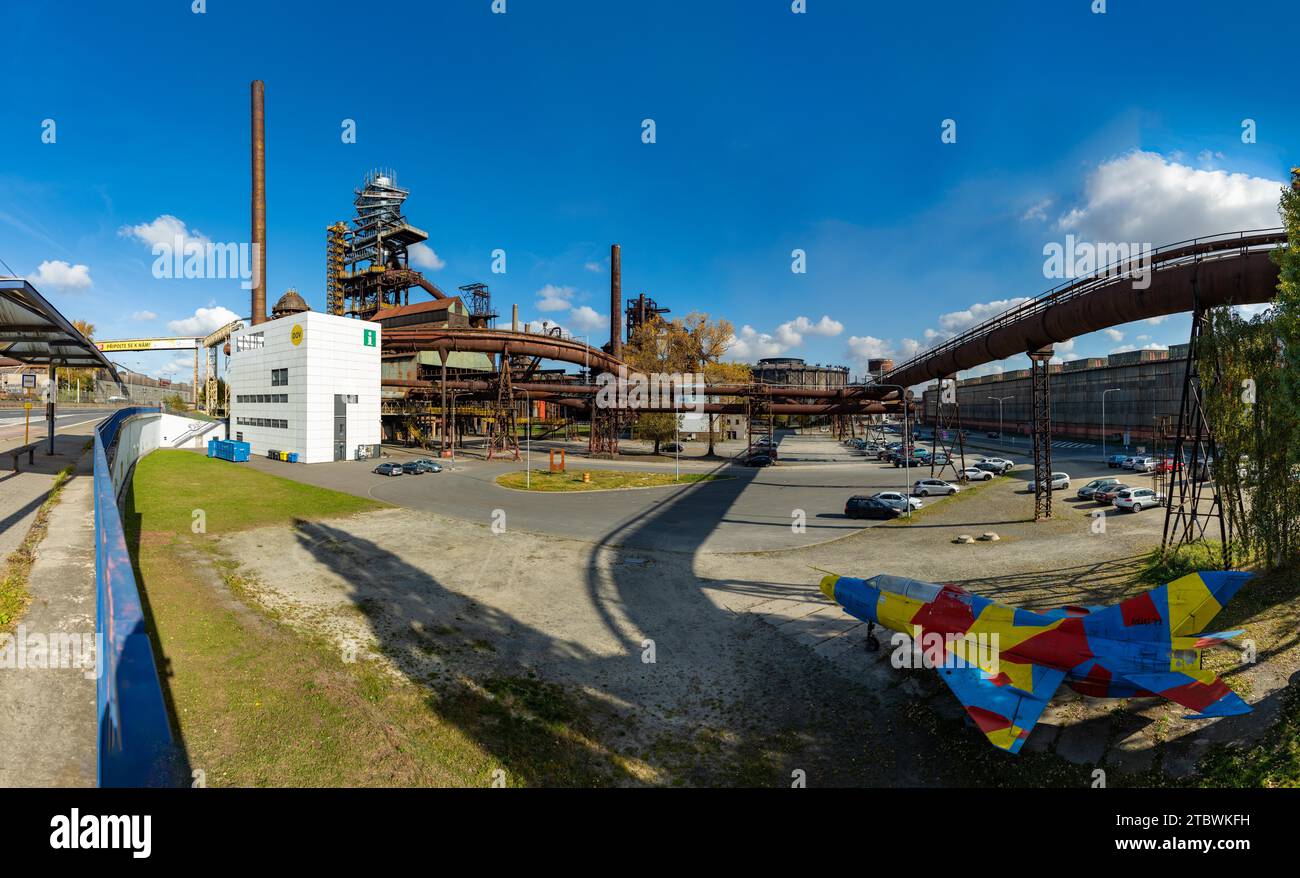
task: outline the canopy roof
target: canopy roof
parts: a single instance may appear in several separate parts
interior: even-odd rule
[[[79,331],[23,278],[0,277],[0,355],[25,364],[104,369],[120,384],[120,380],[112,363]]]

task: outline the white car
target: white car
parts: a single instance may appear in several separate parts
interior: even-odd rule
[[[961,471],[962,475],[970,481],[988,481],[993,478],[993,474],[990,470],[985,470],[974,467],[969,467]]]
[[[976,463],[980,464],[996,466],[1001,468],[1005,472],[1010,470],[1015,466],[1014,462],[1008,459],[997,457],[983,457]]]
[[[1133,460],[1132,469],[1137,472],[1154,472],[1157,466],[1157,462],[1155,458],[1147,457],[1138,457]]]
[[[922,479],[915,482],[912,489],[912,494],[926,497],[933,494],[954,496],[960,489],[957,485],[938,479]]]
[[[1121,464],[1121,468],[1132,470],[1135,466],[1136,463],[1140,458],[1133,456],[1125,458]]]
[[[1050,487],[1053,491],[1070,489],[1070,478],[1069,474],[1062,472],[1053,472],[1051,478]],[[1036,481],[1029,481],[1027,488],[1029,492],[1033,492],[1037,490]]]
[[[1148,508],[1164,505],[1165,497],[1149,488],[1131,488],[1119,493],[1113,502],[1115,508],[1136,513]]]
[[[901,510],[905,510],[909,507],[914,510],[919,509],[923,507],[923,502],[920,498],[914,497],[906,497],[900,492],[879,492],[871,496],[871,499],[878,500]]]

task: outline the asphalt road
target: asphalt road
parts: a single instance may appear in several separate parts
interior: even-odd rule
[[[609,544],[681,551],[740,552],[799,547],[837,538],[880,523],[846,518],[842,512],[848,496],[903,488],[904,471],[855,455],[829,437],[784,435],[777,444],[782,463],[763,469],[682,458],[682,472],[716,471],[732,478],[686,486],[573,494],[531,493],[503,488],[493,481],[501,473],[524,468],[522,463],[460,459],[441,473],[387,478],[372,473],[375,461],[297,466],[256,458],[250,462],[255,468],[313,484],[416,509],[487,523],[504,513],[506,527]],[[626,469],[672,472],[676,464],[650,459],[590,462],[570,456],[568,469]],[[545,469],[547,457],[534,445],[533,469]],[[409,457],[403,450],[387,449],[397,462]],[[945,498],[929,498],[926,503],[943,503]]]
[[[904,470],[863,457],[827,436],[784,434],[779,440],[780,465],[761,469],[697,459],[704,448],[690,442],[681,463],[682,472],[717,472],[732,478],[678,487],[565,494],[524,492],[503,488],[493,481],[501,473],[525,468],[523,463],[460,458],[439,474],[387,477],[372,474],[375,460],[299,466],[255,458],[249,464],[266,472],[398,505],[489,524],[504,517],[504,527],[601,543],[672,551],[729,553],[793,548],[833,540],[881,522],[845,518],[842,510],[849,495],[904,489]],[[1116,474],[1099,461],[1094,448],[1055,451],[1052,469],[1071,473],[1073,487],[1060,501],[1073,503],[1074,490],[1093,477]],[[592,462],[570,455],[568,469],[626,469],[673,472],[675,463],[652,457]],[[1022,454],[1008,456],[1020,466],[994,490],[1023,493],[1031,474],[1030,461]],[[545,445],[533,444],[532,469],[546,468]],[[423,454],[387,447],[391,461],[413,459]],[[994,455],[991,448],[969,450],[968,460]],[[930,476],[928,468],[911,470],[911,480]],[[1024,494],[1026,514],[1032,516],[1032,498]],[[946,498],[934,497],[924,499],[926,505],[945,502]]]

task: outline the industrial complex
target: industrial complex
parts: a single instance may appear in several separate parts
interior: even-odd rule
[[[314,105],[283,69],[237,63],[236,134],[201,152],[214,212],[102,200],[115,261],[28,259],[0,278],[0,787],[819,787],[1099,788],[1297,786],[1300,465],[1284,450],[1297,423],[1300,167],[1283,180],[1221,172],[1212,149],[1187,165],[1135,151],[1080,180],[1059,169],[1080,157],[1063,146],[1042,175],[1058,194],[999,200],[1017,165],[979,151],[977,119],[907,161],[952,163],[932,193],[918,194],[927,164],[778,182],[750,171],[751,154],[780,144],[630,102],[641,138],[613,148],[593,134],[577,162],[615,155],[620,182],[516,192],[576,147],[546,121],[501,189],[473,190],[494,171],[428,134],[427,103],[398,110]],[[1133,224],[1186,235],[1181,217],[1208,200],[1216,227],[1039,280],[1037,253],[992,242],[1080,229],[1123,201]],[[173,242],[182,255],[230,248],[247,271],[159,285],[115,316],[64,313],[139,280]],[[493,61],[519,77],[517,21],[551,35],[522,4],[497,14]],[[1142,214],[1128,178],[1157,164],[1170,207]],[[932,247],[915,233],[958,205],[975,219]],[[835,69],[843,59],[791,44],[778,65]],[[743,169],[715,192],[706,171],[665,187],[666,175],[735,163]],[[463,134],[475,118],[453,94],[438,124]],[[742,101],[747,70],[738,65],[711,102]],[[966,308],[933,287],[996,289]],[[734,202],[702,226],[664,220]],[[0,226],[45,231],[27,215],[0,209]],[[661,88],[619,79],[618,87],[653,105]],[[791,212],[760,234],[728,224]],[[548,238],[535,230],[570,214],[581,219]],[[1114,795],[1100,821],[1137,807]],[[161,828],[176,818],[145,798]],[[511,100],[512,123],[538,125]],[[1227,189],[1265,207],[1246,213]],[[883,317],[904,310],[916,331]]]

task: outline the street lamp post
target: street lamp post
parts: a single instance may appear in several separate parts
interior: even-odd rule
[[[1111,388],[1103,391],[1102,398],[1101,421],[1101,446],[1103,461],[1106,460],[1106,426],[1105,414],[1106,394],[1113,392],[1119,392],[1121,388]]]
[[[1002,397],[994,397],[990,396],[987,398],[997,401],[999,405],[999,426],[998,437],[1000,443],[1005,450],[1006,442],[1003,430],[1003,401],[1015,399],[1013,395]]]

